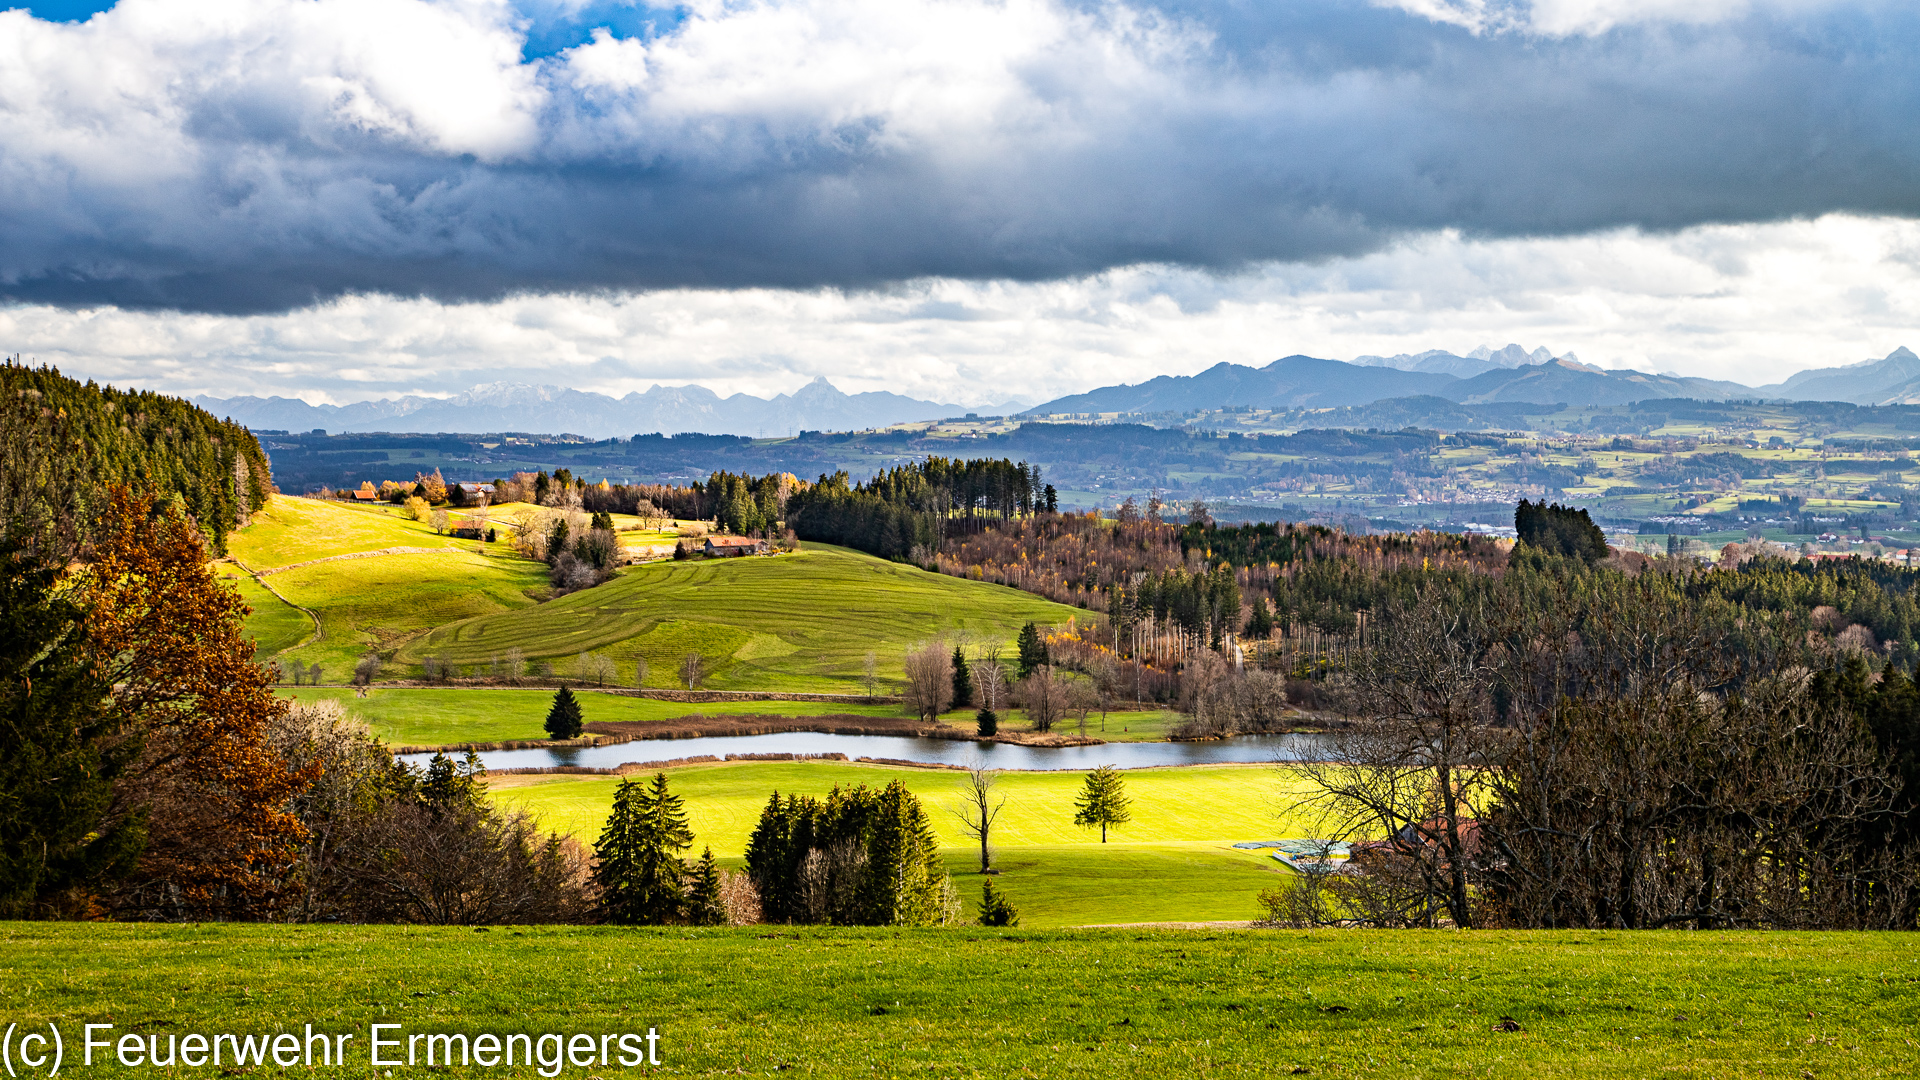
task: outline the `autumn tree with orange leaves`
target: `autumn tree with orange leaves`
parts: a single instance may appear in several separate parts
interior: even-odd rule
[[[138,758],[116,783],[110,820],[146,819],[147,844],[132,874],[104,891],[103,906],[120,917],[152,919],[252,919],[270,916],[293,899],[299,886],[292,873],[305,829],[287,808],[290,798],[312,782],[315,768],[295,769],[267,745],[268,728],[287,706],[272,694],[270,674],[253,660],[254,646],[241,629],[247,609],[238,594],[214,578],[201,534],[178,506],[120,488],[111,493],[95,529],[96,543],[70,581],[73,594],[89,613],[89,630],[118,730],[144,740]]]

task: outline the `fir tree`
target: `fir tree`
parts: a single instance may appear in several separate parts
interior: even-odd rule
[[[953,693],[952,707],[956,708],[969,707],[973,702],[973,687],[968,665],[961,648],[956,647],[952,659],[953,675],[952,679]]]
[[[9,543],[0,548],[0,731],[5,731],[6,752],[0,755],[0,918],[63,913],[59,909],[83,905],[87,885],[128,872],[146,842],[139,814],[110,820],[113,782],[140,751],[140,739],[117,739],[107,682],[92,661],[84,611],[56,594],[60,575],[56,565],[24,562]]]
[[[991,709],[983,708],[976,714],[977,731],[979,735],[986,737],[994,737],[997,733],[997,714]]]
[[[989,876],[984,881],[979,921],[980,925],[990,927],[1014,927],[1019,925],[1019,916],[1017,910],[1004,894],[995,889],[993,878]]]
[[[1049,662],[1048,648],[1041,637],[1035,623],[1029,622],[1022,627],[1017,640],[1019,675],[1023,679],[1035,668],[1046,666]]]
[[[1123,777],[1113,765],[1104,765],[1087,774],[1082,792],[1074,799],[1077,810],[1074,822],[1077,826],[1100,826],[1103,844],[1107,842],[1108,826],[1124,824],[1130,820],[1130,798],[1125,794]]]
[[[637,857],[633,893],[634,910],[643,924],[662,924],[676,921],[682,916],[685,903],[683,881],[686,870],[677,853],[690,847],[693,838],[680,797],[669,793],[667,776],[659,772],[636,802],[638,821],[636,851]]]
[[[688,921],[693,924],[714,926],[727,924],[728,916],[721,894],[720,875],[709,845],[705,850],[693,874],[692,889],[687,904]]]
[[[1275,625],[1270,607],[1264,597],[1255,597],[1246,631],[1248,637],[1257,640],[1264,640],[1270,637],[1275,629]]]
[[[578,738],[582,732],[584,725],[582,712],[577,700],[569,688],[563,686],[556,693],[548,716],[545,723],[545,729],[551,739],[568,740]]]
[[[600,890],[600,914],[606,922],[631,926],[641,921],[636,900],[636,887],[640,860],[638,848],[640,830],[637,806],[645,791],[633,779],[625,779],[617,789],[611,811],[595,848],[595,878]]]

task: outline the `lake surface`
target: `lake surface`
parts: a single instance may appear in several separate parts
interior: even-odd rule
[[[491,751],[479,754],[488,768],[545,767],[568,765],[609,768],[623,764],[708,755],[723,758],[729,754],[846,754],[849,758],[872,757],[927,763],[963,765],[976,761],[993,768],[1024,770],[1087,770],[1108,764],[1121,768],[1297,760],[1313,756],[1323,737],[1310,734],[1258,735],[1208,742],[1115,742],[1095,746],[1051,747],[913,737],[831,734],[799,731],[758,735],[636,741],[595,747]],[[423,764],[431,755],[407,755],[407,760]]]

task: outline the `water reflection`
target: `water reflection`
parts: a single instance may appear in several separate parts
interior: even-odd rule
[[[608,768],[630,762],[658,761],[705,755],[723,758],[729,754],[844,754],[851,758],[885,758],[925,763],[966,764],[975,759],[993,768],[1021,770],[1088,770],[1108,763],[1120,768],[1297,760],[1313,756],[1323,737],[1309,734],[1250,736],[1211,742],[1140,742],[1071,747],[1033,747],[1013,744],[894,736],[840,735],[804,731],[742,736],[724,736],[671,740],[644,740],[609,746],[491,751],[480,755],[489,769],[570,765]],[[432,755],[410,755],[409,760],[423,761]]]

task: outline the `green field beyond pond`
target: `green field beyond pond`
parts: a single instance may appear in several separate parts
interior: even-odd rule
[[[1125,778],[1134,820],[1111,831],[1112,842],[1102,845],[1097,831],[1073,825],[1074,801],[1083,773],[1002,773],[995,795],[1007,799],[993,833],[997,882],[1020,908],[1025,926],[1058,926],[1142,922],[1247,920],[1260,917],[1259,892],[1283,884],[1289,872],[1262,852],[1233,849],[1232,842],[1306,835],[1312,821],[1299,808],[1300,783],[1286,771],[1268,766],[1213,766],[1128,771]],[[900,779],[921,798],[970,913],[979,893],[978,844],[959,823],[961,772],[821,762],[750,762],[673,768],[669,773],[672,790],[684,799],[697,851],[709,845],[730,866],[741,866],[748,836],[771,793],[824,795],[835,785],[880,787]],[[607,817],[618,779],[596,776],[498,777],[491,786],[498,803],[531,811],[547,826],[592,844]]]
[[[63,1075],[219,1075],[215,1070],[130,1070],[76,1061],[81,1025],[97,1022],[159,1038],[189,1034],[355,1033],[345,1076],[429,1075],[424,1065],[381,1071],[366,1064],[370,1023],[401,1024],[383,1035],[659,1032],[660,1074],[983,1077],[1262,1077],[1278,1075],[1405,1077],[1911,1077],[1920,998],[1920,953],[1908,935],[1836,933],[1231,932],[750,929],[472,928],[162,925],[0,924],[0,997],[8,1023],[60,1026],[69,1042]],[[435,1075],[533,1077],[535,1067],[433,1069]],[[595,1063],[555,1071],[569,1078],[636,1074]]]

